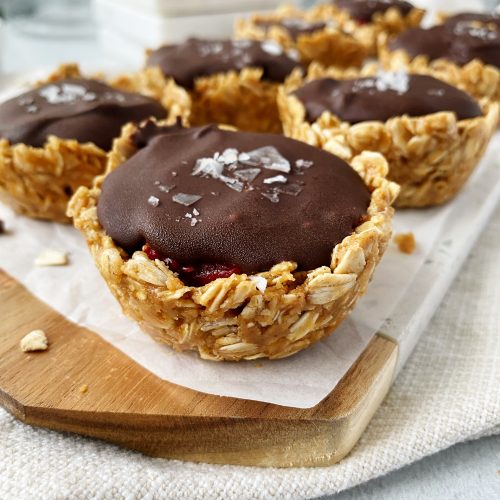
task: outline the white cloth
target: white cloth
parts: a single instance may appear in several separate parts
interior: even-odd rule
[[[358,444],[346,459],[332,467],[309,469],[267,469],[186,463],[151,458],[97,441],[28,427],[0,409],[0,498],[153,498],[187,498],[191,499],[230,498],[308,498],[333,493],[387,473],[458,442],[500,432],[500,264],[500,206],[421,341]]]

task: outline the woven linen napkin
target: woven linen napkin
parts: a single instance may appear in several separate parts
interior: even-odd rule
[[[499,207],[409,361],[395,382],[389,394],[351,454],[339,464],[325,468],[269,469],[187,463],[151,458],[98,441],[30,427],[21,423],[0,409],[0,498],[154,498],[210,499],[215,498],[255,499],[260,498],[309,498],[334,493],[397,469],[458,442],[500,432],[500,211]]]

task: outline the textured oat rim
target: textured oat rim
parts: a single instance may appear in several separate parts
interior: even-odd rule
[[[31,217],[51,220],[59,222],[70,222],[65,213],[69,196],[64,192],[68,185],[75,190],[81,182],[89,184],[91,179],[103,171],[107,153],[93,143],[81,143],[72,139],[62,139],[51,135],[47,139],[43,147],[36,148],[23,144],[12,144],[6,139],[0,139],[0,198],[20,213]],[[77,64],[63,64],[45,79],[35,83],[34,88],[68,78],[77,78],[82,76]],[[76,172],[75,165],[77,157],[85,167]],[[71,173],[71,179],[66,179]]]
[[[308,63],[314,60],[321,60],[326,63],[326,52],[335,53],[336,57],[329,56],[330,64],[337,65],[342,67],[351,66],[360,66],[369,53],[366,46],[349,34],[345,33],[335,26],[329,26],[311,33],[301,33],[295,40],[283,26],[273,25],[266,29],[259,25],[260,22],[278,22],[292,18],[312,22],[319,22],[312,18],[309,11],[304,11],[290,5],[284,5],[272,12],[266,13],[255,13],[247,18],[240,18],[235,21],[235,39],[248,39],[261,41],[274,40],[286,49],[297,49],[303,62]]]
[[[322,129],[335,128],[342,132],[346,132],[357,124],[351,124],[343,121],[327,110],[313,123],[309,123],[305,118],[306,113],[305,108],[301,101],[290,93],[311,81],[322,78],[347,79],[368,77],[376,75],[379,69],[376,63],[365,65],[362,69],[350,68],[343,70],[336,68],[328,68],[316,63],[310,65],[306,78],[296,74],[289,77],[279,89],[278,98],[280,109],[284,112],[289,109],[293,109],[297,112],[292,113],[294,126],[303,124],[314,133]],[[486,121],[491,121],[494,115],[498,113],[499,106],[484,97],[478,103],[483,111],[483,116],[471,119],[459,120],[454,112],[448,111],[443,111],[419,117],[410,117],[405,115],[401,117],[392,117],[385,121],[371,120],[374,122],[383,124],[387,129],[388,122],[395,123],[400,120],[415,123],[425,121],[431,121],[433,116],[437,114],[448,115],[453,118],[450,125],[458,129],[468,126],[473,122]],[[410,74],[420,74],[416,71],[409,71]]]
[[[406,15],[402,15],[400,10],[395,5],[386,10],[388,11],[375,13],[370,23],[359,25],[357,21],[351,17],[347,11],[339,8],[332,4],[318,4],[309,10],[311,19],[323,20],[334,19],[349,33],[360,40],[372,53],[375,53],[377,48],[377,38],[382,33],[396,34],[419,25],[425,15],[426,11],[417,7],[413,7]]]
[[[266,279],[268,288],[263,292],[258,289],[254,280],[245,274],[218,279],[202,287],[188,287],[161,261],[151,261],[143,251],[136,251],[130,258],[116,245],[99,224],[96,207],[104,177],[137,151],[130,138],[136,129],[132,124],[124,128],[122,137],[116,141],[110,155],[106,174],[95,178],[93,188],[81,187],[69,203],[68,215],[73,217],[75,226],[83,233],[98,268],[126,314],[130,315],[159,340],[181,350],[196,349],[202,358],[213,360],[248,360],[262,357],[279,358],[291,355],[330,333],[349,311],[358,297],[363,294],[374,269],[390,239],[393,210],[391,205],[398,193],[398,186],[386,180],[387,163],[381,154],[366,152],[353,159],[351,164],[364,180],[372,194],[366,220],[333,249],[331,264],[305,273],[296,282],[295,263],[283,262],[258,275]],[[257,343],[235,337],[230,326],[241,320],[247,327],[253,324],[243,311],[235,317],[233,310],[248,302],[245,312],[252,302],[267,301],[270,297],[286,317],[292,302],[300,314],[286,328],[286,337],[275,338],[275,333],[268,339],[264,330]],[[170,316],[181,317],[186,309],[191,312],[189,318],[177,327],[170,322],[172,333],[167,327]],[[213,327],[223,331],[214,338],[211,334]]]
[[[403,49],[391,51],[388,46],[389,38],[382,34],[378,39],[379,49],[379,58],[383,67],[389,70],[405,69],[409,72],[430,75],[454,85],[480,99],[485,97],[492,100],[500,101],[500,69],[484,63],[478,59],[474,59],[465,65],[461,66],[445,58],[431,60],[425,55],[419,55],[413,58]]]
[[[320,146],[328,139],[323,133],[330,129],[334,129],[342,136],[347,136],[351,128],[361,124],[351,124],[342,120],[329,111],[324,111],[321,116],[312,123],[308,122],[305,117],[306,113],[304,105],[297,97],[288,93],[299,87],[290,84],[281,87],[278,96],[278,102],[283,112],[282,116],[290,110],[295,112],[286,115],[292,118],[290,123],[301,130],[305,136],[317,139],[309,142]],[[452,129],[461,130],[483,122],[493,134],[495,128],[491,125],[498,117],[499,107],[497,103],[492,102],[487,99],[483,99],[479,103],[483,111],[483,116],[469,119],[459,120],[455,113],[450,111],[442,111],[418,117],[412,117],[405,115],[398,117],[392,117],[385,121],[374,120],[361,123],[373,123],[382,126],[386,131],[388,135],[392,135],[392,125],[402,122],[415,124],[414,129],[425,129],[427,123],[430,127],[436,115],[447,117],[447,121]],[[419,136],[416,133],[413,137]]]

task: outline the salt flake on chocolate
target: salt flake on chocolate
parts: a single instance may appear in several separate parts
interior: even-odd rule
[[[244,182],[251,182],[261,173],[261,169],[259,168],[250,168],[246,169],[242,169],[235,172],[234,171],[234,176],[236,177],[240,180]]]
[[[402,70],[397,72],[386,72],[380,71],[377,75],[375,82],[376,90],[382,91],[393,90],[400,94],[407,92],[409,88],[409,75],[404,71]]]
[[[266,146],[247,152],[250,159],[242,162],[242,163],[254,166],[262,166],[267,169],[272,170],[280,171],[285,173],[289,173],[291,168],[290,163],[286,158],[284,158],[274,146]]]
[[[158,187],[158,188],[161,192],[168,193],[175,188],[175,185],[170,185],[172,186],[159,184]]]
[[[243,183],[236,179],[225,176],[220,176],[220,180],[222,180],[226,185],[228,187],[234,190],[234,191],[241,192],[243,191],[244,185]]]
[[[238,160],[238,150],[233,148],[228,148],[220,155],[218,157],[216,161],[221,162],[225,165],[230,165],[237,162]]]
[[[160,202],[159,198],[158,198],[154,196],[150,196],[148,199],[148,204],[154,207],[158,207]]]
[[[202,158],[197,160],[195,166],[193,170],[192,175],[196,176],[199,175],[206,176],[210,176],[215,179],[219,179],[222,174],[224,169],[224,165],[217,160],[213,158]]]
[[[314,163],[315,162],[307,160],[301,159],[297,159],[295,163],[296,167],[301,168],[307,168],[311,167]]]
[[[282,186],[281,186],[274,188],[278,193],[286,194],[287,195],[296,196],[302,192],[303,188],[304,187],[299,185],[299,184],[298,184],[293,183]]]
[[[283,53],[283,49],[281,45],[280,45],[276,42],[272,40],[266,40],[261,43],[261,48],[270,55],[277,56],[281,55]]]
[[[281,183],[285,183],[287,182],[287,178],[285,176],[281,175],[277,175],[277,176],[267,178],[263,180],[263,183],[266,184]]]
[[[82,98],[87,93],[87,89],[84,86],[64,83],[59,85],[50,85],[40,90],[39,95],[45,99],[48,103],[53,104],[70,103]]]
[[[279,203],[280,199],[279,197],[279,193],[274,189],[269,191],[263,192],[261,193],[262,195],[273,203]]]
[[[178,193],[174,195],[173,194],[172,199],[173,201],[184,206],[189,206],[195,203],[200,200],[203,196],[192,194],[182,193]]]

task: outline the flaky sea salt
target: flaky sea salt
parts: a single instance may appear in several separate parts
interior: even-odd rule
[[[263,180],[263,183],[266,184],[281,183],[285,183],[287,182],[287,178],[285,176],[281,175],[277,175],[277,176],[267,178]]]
[[[286,173],[289,173],[291,168],[290,163],[286,158],[282,156],[274,146],[266,146],[247,152],[249,159],[241,162],[241,163],[253,166],[261,166],[267,169],[279,171]]]
[[[280,201],[279,194],[278,192],[274,190],[269,190],[271,191],[266,191],[261,193],[263,197],[267,198],[269,200],[273,203],[277,203]]]
[[[233,190],[238,192],[242,192],[244,187],[243,183],[236,179],[225,176],[221,176],[220,178],[225,184],[225,185]]]
[[[159,198],[158,198],[155,196],[151,195],[148,199],[148,204],[154,207],[158,207],[160,202]]]
[[[315,162],[307,160],[301,159],[297,159],[295,163],[296,167],[301,168],[307,168],[311,167],[314,163]]]
[[[97,99],[97,95],[93,92],[88,92],[82,96],[82,100],[88,102],[92,102],[96,100]]]
[[[158,187],[158,188],[161,192],[168,193],[174,189],[175,187],[175,185],[171,185],[171,186],[159,184]]]
[[[238,170],[234,172],[234,176],[242,181],[247,182],[251,182],[260,174],[262,170],[259,168],[247,168],[249,169],[244,169]]]
[[[81,85],[64,83],[58,84],[50,85],[39,90],[39,95],[45,99],[48,103],[53,104],[70,103],[83,98],[87,92],[87,89]]]
[[[202,158],[197,160],[195,166],[193,170],[192,175],[196,176],[200,175],[205,176],[211,176],[212,178],[217,179],[222,175],[224,169],[224,165],[217,160],[213,158]]]
[[[434,96],[438,96],[440,97],[444,95],[445,94],[445,90],[443,89],[429,89],[427,92],[428,95]]]
[[[222,52],[224,48],[223,44],[220,42],[211,42],[207,41],[202,46],[201,43],[198,47],[199,54],[203,57],[206,57],[210,55],[214,55],[218,54]]]
[[[233,148],[229,148],[225,150],[224,151],[217,159],[218,162],[221,162],[225,165],[230,165],[237,162],[238,160],[238,150]]]
[[[238,155],[238,161],[240,162],[244,162],[250,160],[250,156],[247,153],[243,152]]]
[[[275,188],[276,192],[284,194],[293,196],[297,196],[302,192],[303,188],[303,187],[298,184],[294,183],[290,183],[282,186],[279,186]]]
[[[172,196],[172,200],[177,203],[185,206],[189,206],[195,203],[200,200],[203,196],[192,194],[182,193],[178,193]]]
[[[401,94],[407,92],[409,88],[409,75],[404,71],[402,70],[397,72],[386,72],[380,71],[377,75],[375,82],[376,90],[382,91],[393,90]]]
[[[276,42],[272,40],[266,40],[261,43],[261,48],[266,52],[271,55],[278,56],[282,54],[283,53],[283,49],[281,45],[280,45]]]
[[[497,31],[493,30],[486,26],[479,26],[471,25],[469,22],[465,21],[457,23],[454,29],[454,33],[458,35],[468,35],[475,38],[478,38],[484,41],[488,41],[495,40],[499,36]]]

